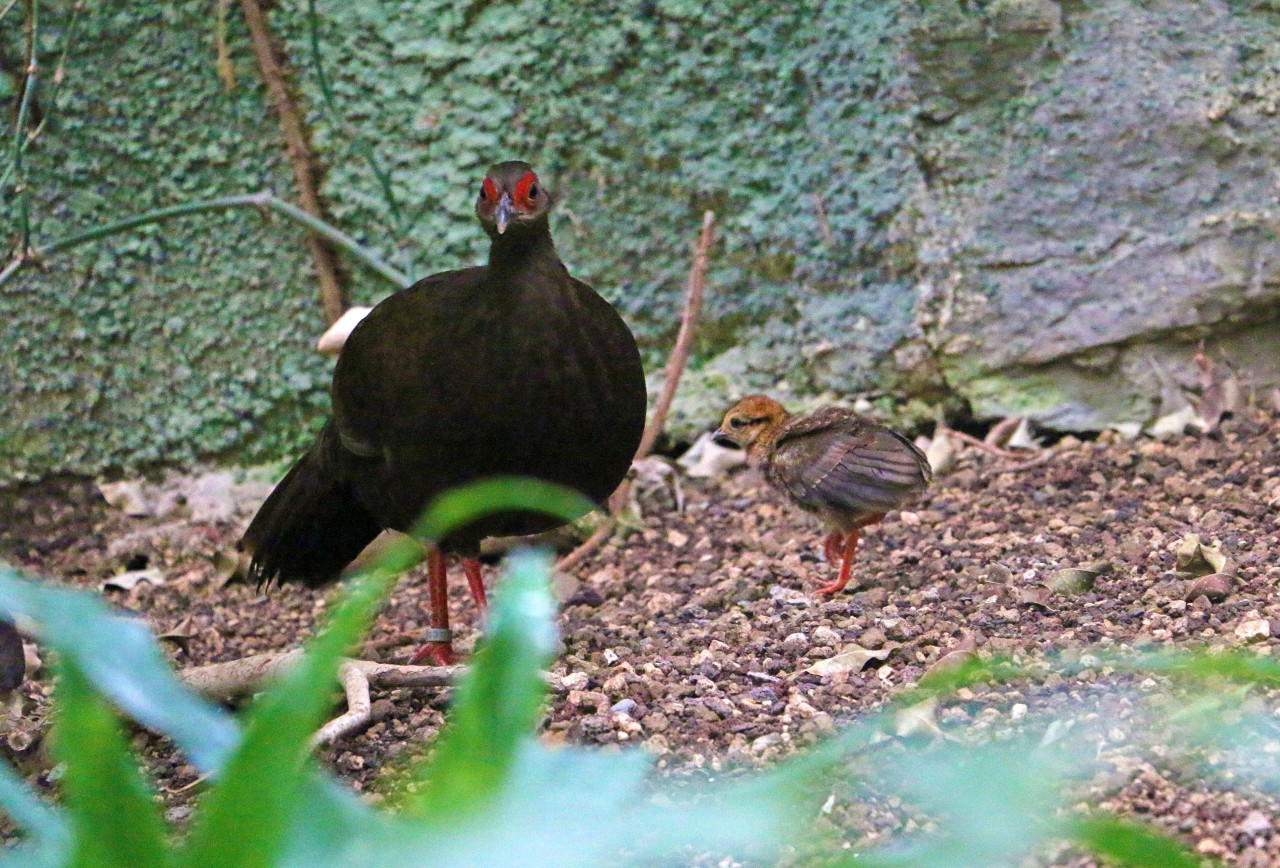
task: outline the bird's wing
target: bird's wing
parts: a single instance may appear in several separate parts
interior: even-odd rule
[[[430,406],[439,429],[462,437],[462,426],[446,416],[449,408],[465,410],[473,404],[466,397],[476,395],[484,386],[466,377],[442,377],[441,371],[469,371],[468,360],[463,357],[456,323],[436,311],[448,311],[474,298],[474,308],[482,308],[487,301],[478,290],[484,269],[474,268],[432,275],[380,302],[351,332],[337,362],[332,389],[334,420],[343,448],[359,458],[377,457],[396,438],[395,430]],[[418,398],[416,406],[407,403],[408,394]]]
[[[857,513],[883,512],[898,508],[927,487],[931,474],[925,455],[909,441],[893,431],[842,411],[827,416],[822,424],[814,424],[811,416],[783,431],[778,441],[772,464],[773,476],[801,505],[811,509],[830,508]]]

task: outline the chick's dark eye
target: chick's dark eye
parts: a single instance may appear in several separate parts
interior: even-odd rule
[[[531,201],[537,198],[539,191],[539,187],[535,184],[531,184],[528,190],[528,197]]]
[[[739,417],[734,417],[729,422],[730,427],[735,429],[743,427],[745,423],[743,419]]]

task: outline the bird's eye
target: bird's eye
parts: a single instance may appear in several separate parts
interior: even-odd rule
[[[527,193],[528,199],[532,201],[538,197],[539,190],[536,184],[532,184],[529,188]]]
[[[479,192],[479,198],[482,200],[486,198],[486,191],[485,186],[482,182]]]
[[[745,425],[745,420],[740,417],[735,417],[729,420],[730,427],[736,429],[741,428]]]

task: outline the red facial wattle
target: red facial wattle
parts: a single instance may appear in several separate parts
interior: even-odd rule
[[[482,194],[485,201],[492,203],[497,203],[499,196],[495,182],[487,176],[482,183]]]
[[[528,172],[517,182],[512,199],[518,210],[527,213],[533,212],[537,207],[541,191],[537,190],[538,182],[536,174],[532,172]]]

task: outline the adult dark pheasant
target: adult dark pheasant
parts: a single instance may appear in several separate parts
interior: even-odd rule
[[[432,499],[451,487],[502,475],[528,476],[574,488],[596,503],[603,503],[625,477],[640,439],[646,414],[645,380],[635,339],[615,309],[589,286],[571,276],[557,254],[547,221],[553,200],[527,162],[511,161],[492,166],[481,185],[475,211],[491,242],[487,265],[432,275],[380,302],[349,335],[335,370],[331,391],[333,414],[316,441],[266,500],[245,533],[241,545],[251,554],[250,579],[296,581],[315,587],[331,582],[382,529],[409,530]],[[441,541],[429,551],[430,634],[414,660],[452,661],[445,580],[445,553],[459,554],[479,609],[486,607],[477,551],[483,537],[538,533],[561,523],[541,514],[509,511],[484,518]]]
[[[823,546],[829,563],[839,563],[838,579],[817,589],[817,593],[828,595],[841,591],[849,582],[851,567],[862,529],[883,519],[887,513],[910,502],[926,489],[933,475],[925,455],[902,435],[839,407],[826,407],[806,416],[791,416],[778,401],[760,394],[743,399],[727,412],[714,438],[745,448],[750,463],[763,470],[766,480],[796,505],[821,517],[830,530]]]

